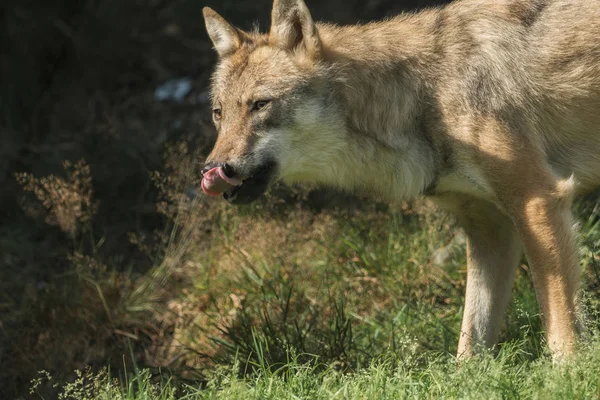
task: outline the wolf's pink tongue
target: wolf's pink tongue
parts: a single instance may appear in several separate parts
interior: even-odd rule
[[[202,189],[206,194],[211,196],[216,197],[232,188],[241,184],[240,180],[235,178],[231,178],[226,175],[222,167],[217,167],[210,170],[204,174],[201,184]]]

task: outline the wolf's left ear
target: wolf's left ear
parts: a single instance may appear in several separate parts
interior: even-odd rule
[[[299,47],[303,47],[312,58],[317,58],[321,53],[321,43],[318,32],[307,6],[303,0],[274,0],[272,15],[271,27],[269,37],[271,44],[286,50],[293,50]]]
[[[216,50],[220,57],[224,57],[238,50],[242,43],[242,37],[239,31],[229,23],[215,11],[208,7],[204,7],[203,12],[206,28]]]

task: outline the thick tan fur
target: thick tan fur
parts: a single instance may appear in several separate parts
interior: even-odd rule
[[[266,159],[276,160],[277,177],[288,182],[311,182],[337,186],[347,190],[371,191],[395,199],[425,195],[457,214],[468,236],[468,283],[458,356],[466,356],[495,343],[523,248],[528,258],[550,348],[556,357],[573,352],[578,332],[576,301],[580,273],[576,241],[570,209],[573,196],[600,186],[600,2],[579,0],[462,0],[451,5],[363,25],[343,26],[315,23],[302,0],[275,0],[270,34],[249,33],[236,30],[211,9],[205,9],[206,26],[220,57],[214,76],[212,92],[219,138],[207,162],[228,162],[243,179]],[[265,108],[252,107],[259,100],[267,100]]]

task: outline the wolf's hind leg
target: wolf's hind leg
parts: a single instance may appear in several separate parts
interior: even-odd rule
[[[573,227],[570,197],[561,195],[560,190],[551,192],[533,191],[526,196],[514,217],[528,257],[537,297],[543,317],[548,343],[556,360],[572,352],[578,334],[579,326],[576,312],[577,296],[580,280],[580,270],[576,237]]]

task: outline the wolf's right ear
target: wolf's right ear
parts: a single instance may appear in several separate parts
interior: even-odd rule
[[[212,9],[208,7],[203,7],[203,14],[207,31],[219,56],[224,57],[238,50],[242,43],[242,38],[239,31]]]
[[[269,40],[272,44],[285,50],[291,51],[300,47],[307,51],[308,55],[313,58],[319,57],[321,50],[321,43],[318,32],[309,10],[303,0],[274,0]]]

